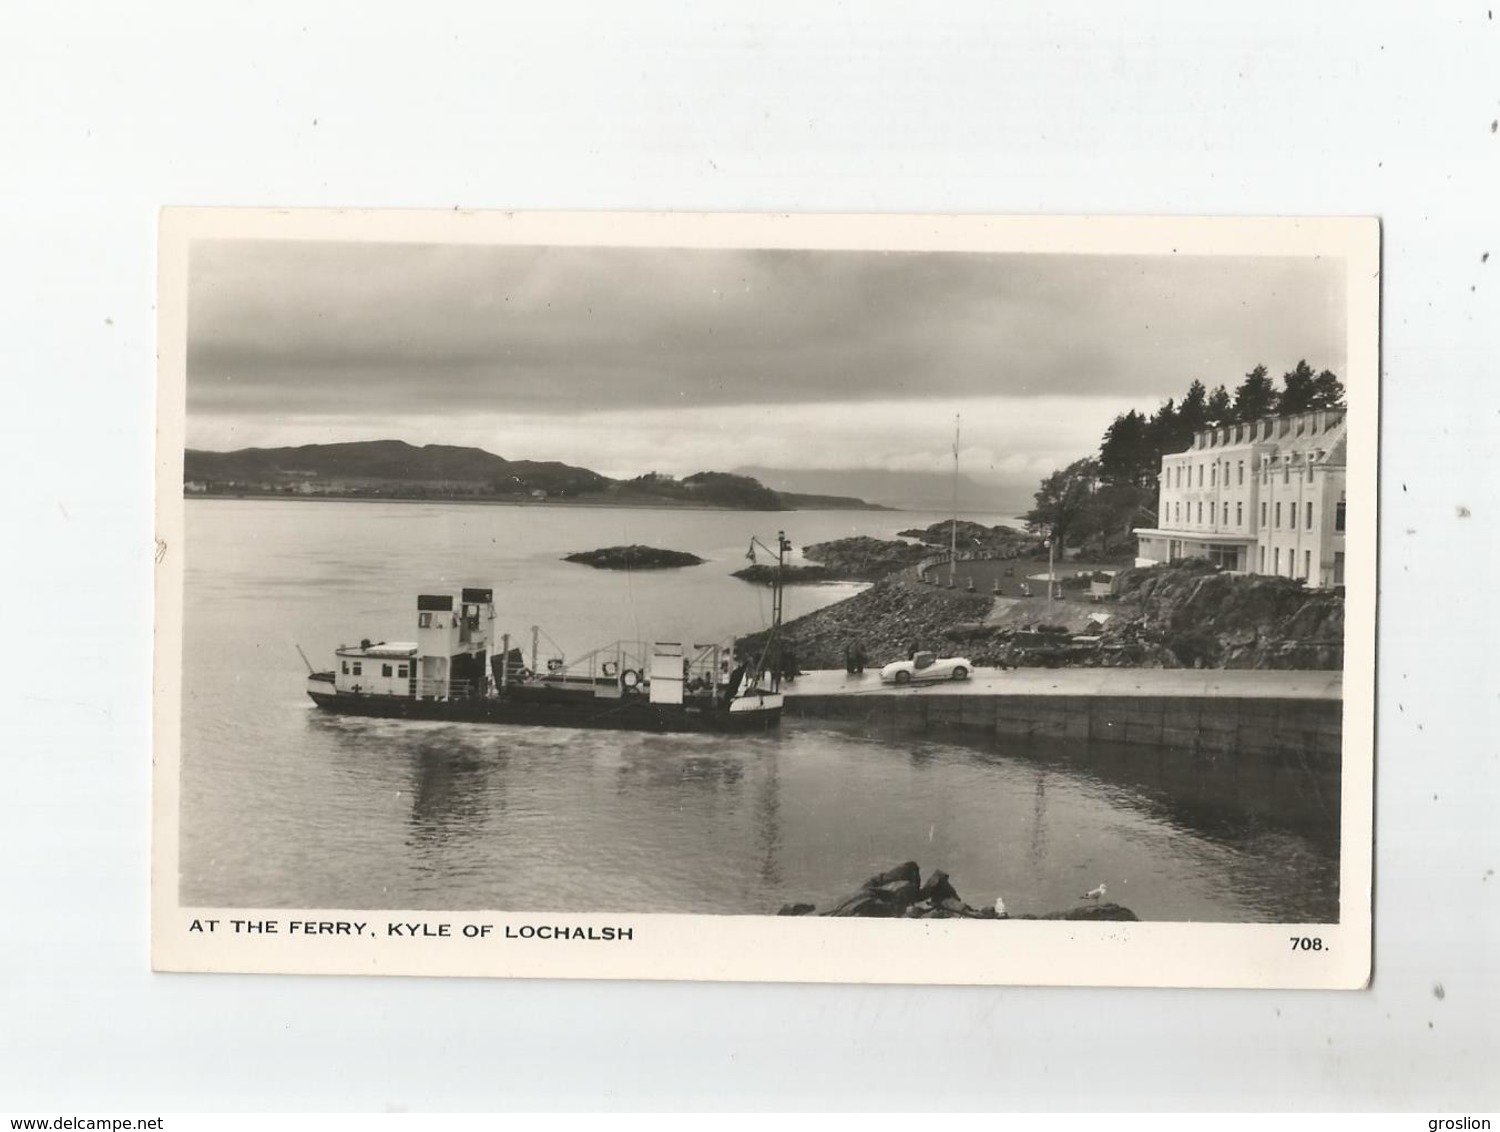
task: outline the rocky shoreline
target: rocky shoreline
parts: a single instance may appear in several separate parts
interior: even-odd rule
[[[810,544],[803,548],[804,557],[815,562],[833,578],[848,581],[873,581],[900,570],[915,566],[932,553],[928,548],[907,542],[886,540],[865,536],[856,536]]]
[[[874,667],[906,656],[914,645],[921,648],[937,647],[954,626],[983,619],[991,604],[991,597],[924,586],[898,575],[884,578],[859,594],[787,623],[782,630],[782,641],[792,651],[802,668],[843,668],[847,649],[856,644],[862,647]],[[741,655],[757,654],[767,636],[763,631],[740,639]]]
[[[1045,554],[1045,543],[1037,536],[1013,527],[1001,525],[989,527],[967,520],[934,522],[925,528],[898,531],[900,537],[917,539],[926,546],[939,550],[946,550],[955,545],[959,553],[972,552],[988,553],[998,557],[1017,557],[1038,552]]]
[[[842,576],[821,565],[800,566],[795,565],[781,567],[783,584],[812,584],[829,581],[840,581],[845,580]],[[777,575],[777,567],[764,564],[757,564],[732,572],[732,577],[757,584],[770,585]]]
[[[908,569],[888,573],[863,592],[785,624],[781,637],[804,669],[844,668],[848,648],[860,645],[874,667],[907,656],[913,647],[965,657],[981,667],[1101,667],[1338,670],[1343,664],[1344,599],[1337,590],[1310,590],[1292,579],[1228,574],[1203,561],[1191,560],[1170,565],[1119,570],[1104,601],[1068,600],[1049,604],[1044,596],[1017,599],[924,584]],[[757,634],[741,642],[758,649],[765,634]]]
[[[785,904],[776,914],[783,916],[818,915],[832,917],[995,920],[1138,921],[1139,917],[1128,908],[1109,902],[1092,902],[1066,910],[1037,915],[1033,914],[1011,915],[1000,900],[990,907],[976,909],[962,900],[946,872],[935,868],[923,881],[917,862],[907,861],[892,869],[868,878],[858,890],[820,913],[812,903]]]

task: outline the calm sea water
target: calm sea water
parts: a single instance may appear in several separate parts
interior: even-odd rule
[[[416,591],[492,584],[502,627],[528,639],[531,624],[574,655],[619,637],[709,641],[763,627],[769,617],[769,591],[733,579],[752,532],[769,541],[783,527],[795,544],[925,525],[942,516],[869,512],[732,512],[191,499],[187,506],[181,899],[195,905],[293,907],[773,913],[783,902],[836,900],[869,875],[906,859],[948,870],[962,896],[978,906],[1002,894],[1013,913],[1059,910],[1101,881],[1142,919],[1300,922],[1337,918],[1337,785],[1304,774],[1111,744],[977,743],[873,734],[787,719],[779,733],[735,739],[348,719],[317,712],[305,696],[298,643],[321,668],[342,640],[410,637]],[[696,553],[710,562],[687,570],[624,574],[561,563],[566,552],[637,541]],[[790,588],[786,612],[790,618],[855,592],[844,585]]]

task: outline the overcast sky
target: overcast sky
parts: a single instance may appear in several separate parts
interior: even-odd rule
[[[556,459],[616,476],[736,467],[950,469],[954,414],[963,415],[962,470],[976,477],[1029,487],[1050,469],[1092,451],[1113,414],[1180,395],[1193,378],[1233,388],[1257,362],[1279,375],[1301,359],[1344,375],[1343,265],[1304,259],[459,246],[202,240],[192,249],[189,288],[187,445],[215,449],[384,438],[478,446],[508,458]]]

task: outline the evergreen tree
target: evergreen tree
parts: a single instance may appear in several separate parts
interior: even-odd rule
[[[1194,379],[1178,411],[1179,433],[1185,433],[1190,437],[1194,433],[1207,427],[1207,390],[1201,381]]]
[[[1168,399],[1148,421],[1146,429],[1147,442],[1153,455],[1152,482],[1153,487],[1159,471],[1161,455],[1167,452],[1179,451],[1178,442],[1178,412],[1174,399]]]
[[[1125,414],[1117,416],[1107,430],[1102,440],[1099,458],[1099,476],[1105,483],[1139,485],[1151,479],[1153,464],[1159,464],[1159,458],[1149,441],[1147,418],[1134,409]]]
[[[1218,385],[1209,396],[1206,408],[1207,421],[1210,425],[1216,427],[1232,423],[1237,419],[1234,414],[1230,396],[1224,385]]]
[[[1325,369],[1316,376],[1313,384],[1312,407],[1319,409],[1343,407],[1345,394],[1344,386],[1330,370]]]
[[[1315,392],[1315,375],[1305,360],[1299,360],[1293,371],[1286,373],[1283,377],[1284,388],[1280,397],[1279,412],[1283,415],[1290,415],[1307,411],[1313,407]]]
[[[1247,374],[1245,380],[1236,390],[1234,404],[1235,419],[1240,422],[1247,422],[1273,414],[1277,407],[1277,390],[1264,365],[1258,365]]]

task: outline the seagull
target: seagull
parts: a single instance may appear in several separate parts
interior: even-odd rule
[[[1085,899],[1098,901],[1107,894],[1107,885],[1102,883],[1095,888],[1084,894],[1082,898]]]
[[[997,897],[994,906],[995,913],[999,917],[1006,917],[1006,906],[1003,897]]]

